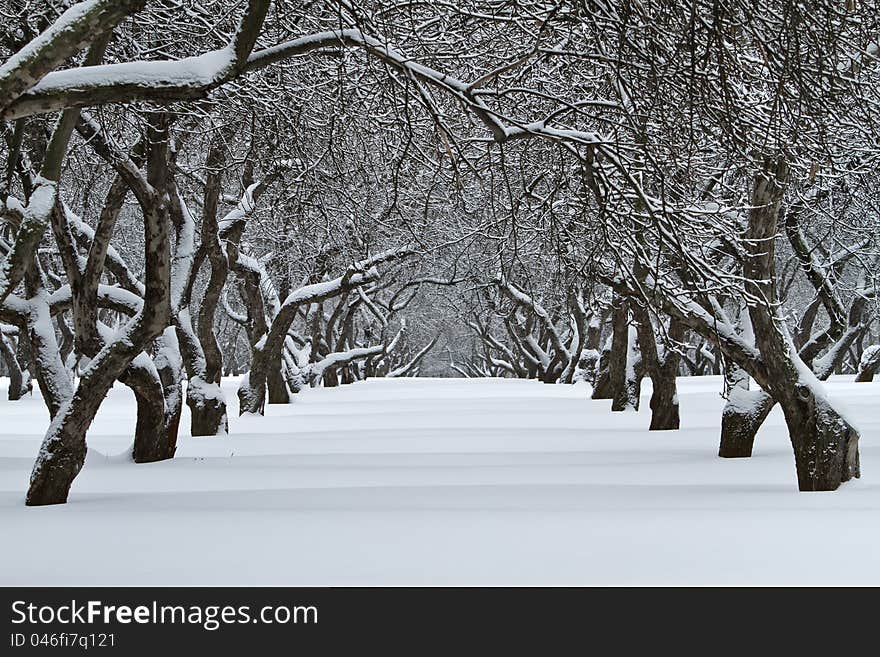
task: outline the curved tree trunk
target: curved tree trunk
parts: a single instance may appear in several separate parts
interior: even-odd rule
[[[779,316],[775,285],[776,276],[774,239],[778,231],[778,220],[789,168],[783,156],[765,161],[765,170],[754,179],[748,228],[745,234],[746,255],[743,268],[747,293],[766,302],[750,305],[748,310],[757,346],[767,369],[767,379],[763,384],[782,407],[795,457],[799,489],[803,491],[833,491],[843,482],[860,475],[858,446],[859,434],[828,401],[819,382],[801,358],[784,328],[784,320]]]
[[[145,463],[163,460],[173,456],[173,451],[167,456],[167,444],[165,426],[166,409],[163,388],[157,376],[139,372],[136,374],[124,376],[120,379],[132,388],[135,396],[137,408],[137,416],[132,457],[136,463]]]
[[[148,130],[149,153],[146,182],[132,174],[132,183],[142,188],[140,201],[144,217],[144,261],[146,273],[144,303],[140,310],[97,355],[83,373],[71,398],[64,402],[50,425],[33,468],[26,502],[29,506],[66,503],[71,484],[81,469],[86,455],[86,433],[107,393],[149,342],[157,338],[168,325],[171,316],[170,301],[171,266],[168,213],[165,198],[168,157],[169,115],[162,113],[150,115]]]
[[[111,344],[94,359],[83,374],[75,391],[69,401],[62,405],[49,428],[38,455],[32,472],[26,502],[30,506],[65,503],[72,483],[82,467],[86,453],[86,433],[104,399],[116,380],[120,378],[140,351],[140,347],[134,344],[142,341],[133,338],[142,330],[140,326],[143,316],[139,315],[125,336]],[[157,398],[159,390],[147,387],[138,404],[143,404],[144,411],[158,408]],[[142,453],[146,456],[151,452],[150,443],[145,434],[134,458]],[[139,421],[147,422],[147,415],[139,415]],[[158,322],[162,321],[161,316],[149,319]],[[164,418],[164,403],[160,418]],[[155,424],[155,416],[149,419]],[[161,331],[154,329],[156,335]]]

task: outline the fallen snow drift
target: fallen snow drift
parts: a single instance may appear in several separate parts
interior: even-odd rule
[[[236,380],[224,381],[232,435],[212,438],[182,436],[175,460],[138,466],[125,457],[133,433],[135,406],[131,392],[119,385],[111,391],[89,434],[90,455],[66,506],[26,508],[23,500],[30,469],[49,418],[38,396],[9,403],[2,383],[0,454],[0,585],[261,585],[452,584],[880,584],[880,415],[876,412],[880,384],[857,384],[838,376],[828,386],[832,401],[843,402],[860,427],[863,477],[833,493],[797,493],[792,455],[778,407],[759,434],[753,459],[725,461],[716,457],[721,406],[719,377],[679,379],[683,429],[675,432],[648,432],[647,383],[640,413],[610,413],[610,401],[589,401],[587,385],[565,386],[506,380],[391,379],[303,392],[291,405],[268,407],[268,417],[237,417]],[[189,429],[188,409],[180,427]]]

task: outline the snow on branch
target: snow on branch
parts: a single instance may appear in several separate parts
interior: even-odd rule
[[[201,55],[175,60],[127,62],[47,72],[72,53],[63,50],[61,59],[43,70],[42,79],[36,78],[16,95],[0,96],[3,120],[12,120],[33,114],[50,112],[65,108],[140,100],[170,101],[203,98],[213,89],[235,78],[243,71],[260,31],[272,0],[249,0],[245,13],[233,37],[225,47]],[[112,9],[117,23],[133,7],[144,4],[142,0],[93,0],[86,5],[99,5],[104,13]],[[93,17],[89,25],[98,26]],[[86,25],[90,32],[96,28]],[[13,72],[21,67],[12,66]],[[110,20],[105,15],[104,24]]]
[[[144,0],[87,0],[73,5],[61,14],[55,22],[0,66],[0,110],[4,111],[25,93],[39,83],[49,73],[102,35],[115,27],[123,18],[142,9],[145,4]]]

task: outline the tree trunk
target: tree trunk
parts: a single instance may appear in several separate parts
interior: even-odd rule
[[[165,179],[168,171],[168,144],[169,116],[164,113],[151,114],[148,129],[149,148],[146,184],[141,184],[141,203],[144,219],[144,256],[145,284],[144,303],[140,310],[95,357],[80,379],[75,392],[60,408],[49,427],[33,469],[26,501],[28,505],[60,504],[66,502],[72,482],[82,468],[86,453],[86,433],[106,395],[116,380],[124,374],[138,354],[168,326],[171,314],[170,303],[171,264]]]
[[[611,411],[618,412],[628,410],[639,410],[642,372],[641,358],[636,343],[636,327],[626,325],[626,338],[622,351],[622,362],[611,362],[615,365],[611,370],[611,376],[614,393]],[[620,359],[620,353],[616,357]]]
[[[632,308],[635,319],[641,358],[640,364],[642,369],[646,371],[652,380],[653,388],[650,404],[652,413],[650,430],[677,430],[680,425],[680,419],[677,389],[677,376],[680,365],[680,356],[676,348],[684,340],[685,326],[674,318],[670,320],[667,335],[670,344],[659,347],[650,315],[645,307],[634,303]]]
[[[660,430],[677,430],[680,426],[680,416],[676,382],[676,378],[663,376],[659,381],[653,381],[653,390],[650,405],[652,413],[649,430],[655,431]]]
[[[323,377],[323,387],[337,387],[339,384],[339,377],[336,368],[330,368],[324,372]]]
[[[601,352],[596,368],[593,383],[592,399],[613,399],[613,392],[611,382],[609,366],[611,358],[611,339],[609,339]]]
[[[132,457],[136,463],[145,463],[163,460],[174,455],[167,455],[167,444],[165,426],[166,411],[163,390],[159,379],[148,381],[140,381],[137,387],[133,386],[137,405],[137,417]]]
[[[210,368],[207,364],[206,357],[199,340],[186,317],[179,315],[176,321],[176,332],[172,335],[166,334],[166,339],[179,345],[177,353],[183,353],[187,372],[186,403],[191,412],[191,436],[212,436],[228,433],[228,423],[225,399],[219,384],[220,376],[210,380],[208,372]],[[179,386],[182,375],[178,367],[167,374],[165,378],[172,380],[176,379]]]
[[[860,467],[858,446],[859,434],[828,402],[826,398],[807,385],[799,384],[796,388],[796,395],[782,404],[794,451],[800,491],[832,491],[837,489],[841,483],[860,476]]]
[[[880,369],[880,345],[873,345],[865,350],[860,358],[858,371],[855,378],[855,382],[872,382],[877,370]]]
[[[215,394],[209,394],[218,386],[208,386],[198,377],[189,378],[187,383],[186,402],[191,412],[191,436],[213,436],[228,433],[228,420],[225,400]]]
[[[271,404],[289,404],[291,400],[289,394],[284,378],[281,366],[279,363],[278,366],[273,366],[269,368],[266,379],[268,390],[268,402]]]
[[[765,302],[748,305],[756,343],[767,371],[766,381],[761,382],[782,407],[795,457],[799,488],[803,491],[834,491],[841,483],[859,475],[858,432],[842,418],[825,397],[820,383],[801,359],[784,328],[784,320],[779,315],[775,284],[775,240],[778,230],[778,219],[789,168],[783,156],[766,161],[764,171],[755,178],[749,214],[749,223],[744,242],[746,253],[743,269],[747,293]]]
[[[628,393],[626,388],[627,380],[628,359],[630,355],[629,305],[627,301],[621,297],[616,297],[613,304],[611,345],[607,360],[608,384],[599,392],[604,396],[597,396],[595,388],[593,398],[612,398],[612,410],[617,411],[624,410],[627,404]]]
[[[775,404],[775,400],[763,390],[750,390],[738,387],[731,390],[728,399],[722,412],[721,435],[719,450],[719,456],[723,458],[746,458],[751,457],[756,434]]]
[[[157,341],[158,349],[154,367],[145,354],[138,355],[119,380],[134,391],[137,404],[137,417],[132,458],[137,463],[154,462],[173,458],[176,446],[182,402],[181,363],[173,327],[169,327]]]

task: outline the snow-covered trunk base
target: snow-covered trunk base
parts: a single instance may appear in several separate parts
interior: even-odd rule
[[[837,489],[841,483],[860,476],[859,452],[858,448],[859,434],[829,403],[827,399],[817,394],[807,385],[799,385],[796,390],[796,397],[782,404],[795,456],[799,491],[832,491]]]
[[[719,456],[723,458],[746,458],[751,456],[756,435],[759,429],[775,404],[775,400],[763,390],[749,390],[737,387],[732,389],[722,412],[720,445],[719,450]]]
[[[201,405],[192,403],[192,401],[188,396],[187,403],[191,410],[191,436],[213,436],[228,433],[228,421],[225,403],[214,399],[207,400]]]
[[[665,374],[654,377],[653,382],[654,387],[650,403],[650,407],[652,412],[650,430],[677,430],[680,426],[680,418],[676,379],[675,375],[669,376]]]
[[[187,386],[186,402],[191,412],[191,436],[213,436],[228,433],[228,423],[226,403],[219,385],[207,383],[197,377],[192,377]]]

